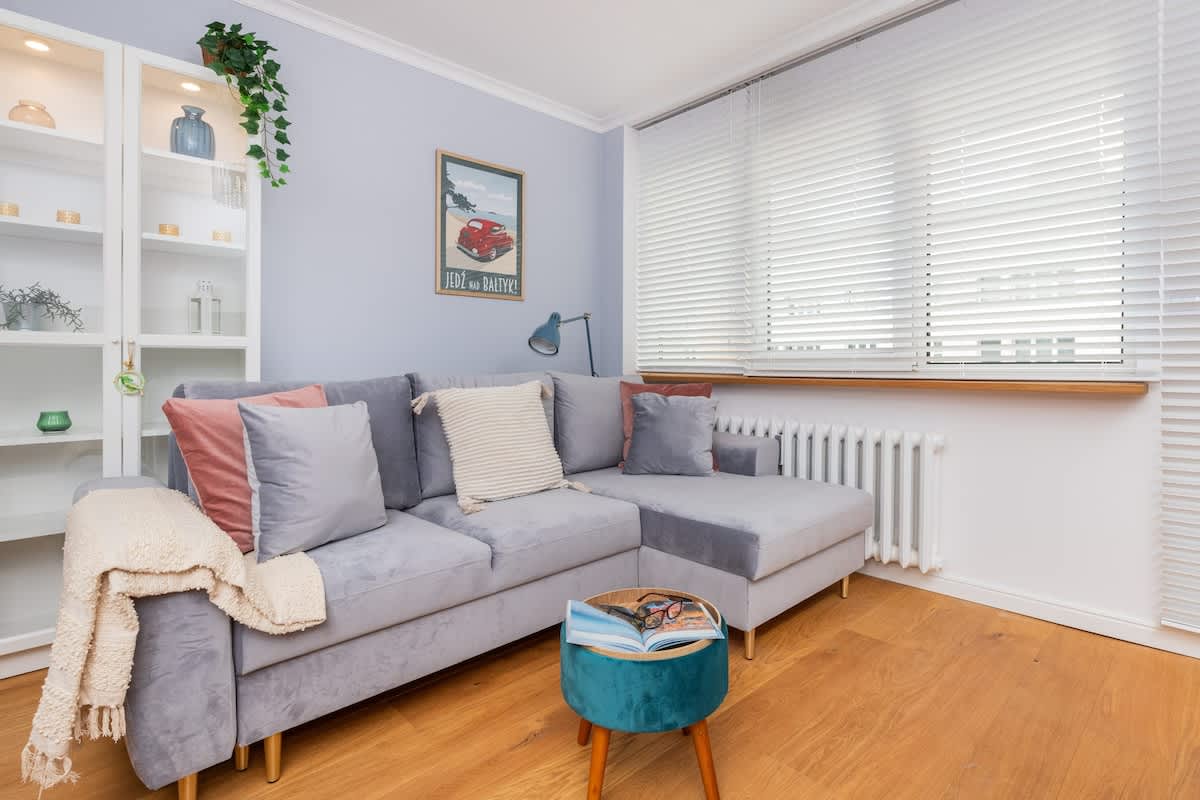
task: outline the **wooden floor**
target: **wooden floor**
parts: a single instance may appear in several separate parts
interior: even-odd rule
[[[740,659],[741,636],[733,633],[730,695],[710,721],[712,745],[723,798],[1033,799],[1042,798],[1200,798],[1200,662],[907,587],[857,576],[844,602],[833,587],[759,630],[756,660]],[[252,750],[250,770],[238,774],[227,761],[200,774],[200,800],[431,798],[583,798],[589,757],[576,743],[577,720],[560,697],[556,632],[546,632],[407,691],[391,693],[289,732],[284,739],[283,777],[276,785],[264,783],[261,745]],[[690,741],[679,734],[613,735],[605,789],[605,798],[701,798],[703,793]],[[148,793],[134,777],[121,745],[90,741],[73,752],[82,780],[76,786],[47,792],[46,798],[127,800],[174,796],[173,790]],[[41,672],[0,682],[0,800],[33,800],[36,790],[17,784],[17,759],[36,701]]]

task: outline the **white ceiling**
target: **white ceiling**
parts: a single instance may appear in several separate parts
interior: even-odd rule
[[[920,0],[571,0],[457,0],[453,2],[390,2],[386,0],[238,0],[243,3],[598,130],[645,118],[918,4]]]

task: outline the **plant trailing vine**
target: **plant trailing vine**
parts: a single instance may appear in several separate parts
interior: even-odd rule
[[[215,20],[207,26],[205,35],[198,40],[207,66],[224,79],[231,90],[235,92],[243,107],[241,127],[253,136],[262,133],[266,146],[256,143],[249,146],[246,155],[257,160],[260,174],[276,188],[287,184],[284,175],[291,171],[287,161],[290,156],[284,146],[291,144],[287,131],[291,123],[282,115],[286,110],[287,91],[278,79],[280,64],[268,55],[277,49],[251,32],[243,33],[241,23],[228,26]]]

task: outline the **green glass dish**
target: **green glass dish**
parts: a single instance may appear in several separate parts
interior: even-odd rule
[[[36,425],[39,430],[43,432],[61,432],[67,430],[73,425],[67,410],[59,411],[44,411],[40,412]]]

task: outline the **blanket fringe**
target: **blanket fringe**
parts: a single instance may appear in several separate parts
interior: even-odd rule
[[[471,514],[483,511],[484,505],[481,501],[469,497],[459,496],[458,501],[458,505],[464,514]]]
[[[44,790],[63,783],[75,783],[78,779],[78,774],[72,770],[72,761],[69,756],[52,758],[39,751],[30,743],[23,748],[21,758],[21,782],[34,782]]]
[[[412,400],[410,405],[414,414],[419,415],[423,412],[428,402],[431,392],[424,392]]]
[[[564,487],[585,493],[591,493],[590,487],[580,482],[567,480]]]
[[[123,706],[90,706],[85,709],[80,708],[80,717],[77,721],[75,729],[77,742],[81,737],[81,732],[86,729],[88,738],[95,740],[101,738],[110,738],[114,741],[119,741],[125,734],[125,714]]]

